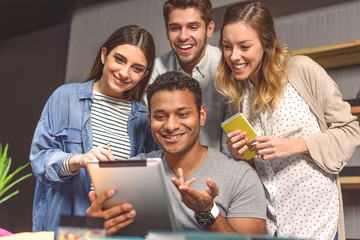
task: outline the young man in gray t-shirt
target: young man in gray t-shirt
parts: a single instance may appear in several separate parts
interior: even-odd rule
[[[161,157],[168,180],[167,184],[170,191],[170,196],[178,227],[182,230],[202,230],[224,232],[235,232],[243,234],[265,234],[266,202],[263,188],[259,178],[254,170],[245,161],[235,161],[216,150],[200,145],[199,136],[200,127],[204,125],[206,120],[206,108],[202,105],[201,94],[201,89],[197,81],[179,72],[168,72],[159,76],[148,88],[147,92],[149,111],[149,119],[154,139],[162,149],[145,155],[148,157]],[[102,206],[105,201],[113,196],[114,189],[100,194],[96,200],[93,192],[89,195],[92,203],[87,212],[88,216],[105,217],[105,227],[109,236],[118,230],[130,224],[136,217],[136,212],[128,202],[103,211]],[[140,157],[145,157],[141,153]]]

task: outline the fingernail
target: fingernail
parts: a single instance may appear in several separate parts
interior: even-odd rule
[[[135,215],[135,211],[133,210],[127,215],[130,217],[134,217]]]
[[[112,189],[108,191],[107,195],[108,197],[112,197],[115,193],[115,190]]]

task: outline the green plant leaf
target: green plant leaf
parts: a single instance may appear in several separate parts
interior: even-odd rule
[[[3,189],[6,185],[14,176],[14,175],[26,167],[31,163],[29,162],[27,163],[22,166],[20,166],[12,173],[3,180],[0,181],[0,196],[2,195],[1,193]],[[10,162],[9,167],[11,163],[12,162]]]
[[[4,154],[3,152],[1,159],[0,160],[0,182],[2,182],[4,180],[8,173],[11,163],[11,158],[7,158],[7,152],[8,146],[7,144],[4,150]]]
[[[6,181],[7,177],[11,164],[11,158],[7,158],[5,161],[2,173],[0,180],[0,189],[2,189],[2,186],[4,183],[5,185],[8,180],[7,179]]]
[[[3,153],[2,151],[2,145],[0,142],[0,151],[1,149],[0,154],[1,154],[0,161],[0,182],[2,178],[5,178],[3,177],[7,175],[3,173],[4,171],[4,166],[5,168],[8,163],[7,157],[7,153],[8,145],[7,143],[6,145]]]
[[[12,197],[13,196],[19,193],[19,190],[16,190],[16,191],[7,196],[0,200],[0,204],[5,201]]]
[[[11,158],[8,158],[7,155],[8,148],[8,144],[7,143],[5,147],[3,152],[3,148],[1,142],[0,145],[0,204],[7,200],[13,196],[19,193],[19,190],[17,190],[12,193],[1,199],[2,194],[3,195],[11,188],[16,184],[31,176],[33,174],[31,173],[27,174],[19,178],[13,182],[8,185],[7,185],[18,172],[22,170],[30,164],[30,162],[27,163],[22,166],[17,167],[15,171],[8,175],[11,164]]]
[[[28,174],[20,178],[13,182],[1,191],[0,192],[0,197],[7,191],[16,184],[21,181],[31,176],[33,174],[31,173]]]

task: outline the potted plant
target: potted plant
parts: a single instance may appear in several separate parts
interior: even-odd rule
[[[30,164],[30,162],[29,162],[22,166],[17,167],[16,170],[11,173],[9,173],[10,168],[11,164],[11,158],[7,157],[8,144],[7,143],[5,147],[3,152],[2,144],[0,142],[0,205],[7,200],[19,193],[19,189],[11,193],[6,196],[4,196],[5,193],[16,184],[25,179],[31,176],[32,174],[30,173],[23,176],[14,181],[10,182],[16,174],[22,170]],[[0,228],[0,236],[11,234],[11,233],[6,231]]]

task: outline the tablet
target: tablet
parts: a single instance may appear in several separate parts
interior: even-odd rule
[[[104,207],[108,208],[123,202],[127,202],[131,203],[136,211],[136,216],[133,223],[123,229],[119,230],[116,235],[129,236],[137,236],[144,237],[149,230],[176,230],[174,216],[165,182],[166,180],[161,158],[149,158],[141,160],[125,160],[101,162],[88,162],[87,167],[97,195],[109,188],[115,188],[116,192],[114,196],[105,203]]]

